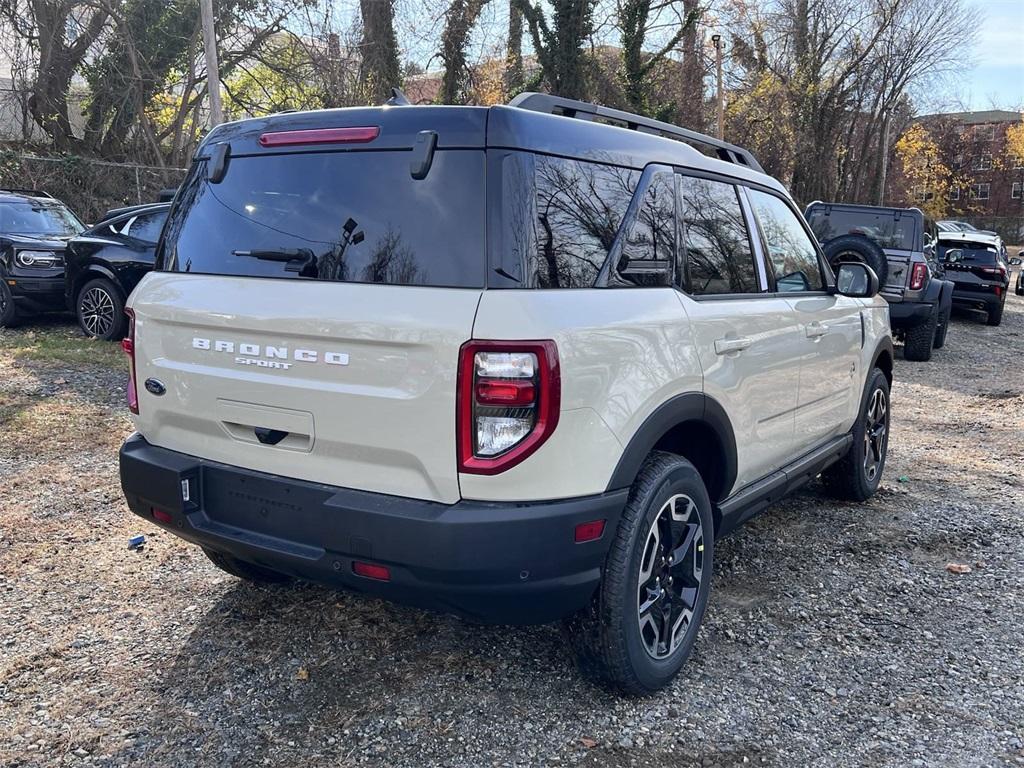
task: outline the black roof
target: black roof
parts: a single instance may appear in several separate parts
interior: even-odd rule
[[[651,163],[663,163],[729,175],[786,192],[779,182],[758,171],[755,160],[744,150],[698,134],[703,145],[713,141],[716,157],[707,156],[685,142],[684,130],[658,123],[681,134],[671,139],[650,120],[589,105],[598,117],[608,117],[612,122],[625,123],[624,116],[631,119],[629,125],[618,125],[538,110],[537,102],[524,109],[513,105],[488,107],[446,106],[401,106],[361,107],[284,113],[223,124],[210,131],[197,153],[197,158],[211,158],[213,144],[229,143],[231,156],[256,155],[283,150],[261,146],[259,137],[267,133],[350,127],[379,127],[379,135],[370,142],[350,144],[308,144],[301,147],[302,152],[335,152],[348,147],[354,149],[397,149],[412,149],[420,131],[436,132],[438,149],[502,148],[542,153],[639,169]],[[731,162],[720,157],[735,155]]]

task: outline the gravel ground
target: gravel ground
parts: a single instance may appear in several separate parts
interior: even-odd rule
[[[815,486],[776,506],[718,545],[710,607],[693,656],[672,688],[650,699],[618,698],[577,674],[556,627],[481,627],[312,585],[256,588],[222,574],[197,550],[129,515],[119,493],[115,448],[130,430],[122,404],[123,374],[115,345],[90,345],[61,320],[0,336],[0,766],[47,765],[151,766],[296,765],[483,766],[892,765],[980,766],[1024,765],[1024,473],[1024,301],[1011,295],[1002,328],[987,328],[975,315],[956,315],[947,346],[929,363],[897,362],[889,461],[881,491],[865,506],[831,502]],[[127,539],[138,532],[149,538],[143,552],[127,551]],[[970,573],[950,573],[949,564],[969,565]]]

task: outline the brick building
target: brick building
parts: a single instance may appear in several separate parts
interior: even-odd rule
[[[1024,157],[1015,156],[1007,147],[1007,130],[1012,126],[1020,124],[1024,118],[1020,112],[1000,110],[980,111],[926,115],[918,119],[938,145],[943,163],[952,171],[954,182],[948,193],[947,217],[965,220],[979,227],[998,230],[1012,243],[1024,243]],[[919,189],[912,192],[918,201],[922,201],[929,190]]]

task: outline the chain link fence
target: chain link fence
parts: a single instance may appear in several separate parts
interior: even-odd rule
[[[85,222],[94,222],[109,209],[121,206],[158,201],[161,190],[177,187],[184,178],[187,169],[161,167],[103,161],[77,156],[46,157],[26,154],[8,149],[0,149],[0,188],[30,189],[43,191],[63,201]]]

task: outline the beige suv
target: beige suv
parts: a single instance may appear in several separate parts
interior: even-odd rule
[[[201,547],[219,567],[244,579],[273,582],[298,576],[488,622],[535,623],[566,619],[579,652],[607,681],[628,692],[650,692],[669,682],[690,654],[708,598],[715,540],[818,473],[843,497],[864,500],[876,490],[885,464],[893,343],[875,275],[862,264],[843,265],[834,276],[788,194],[746,151],[699,134],[580,102],[527,93],[508,106],[362,108],[278,115],[219,126],[206,139],[174,203],[158,248],[157,267],[129,297],[130,405],[137,430],[121,450],[121,482],[132,511]]]

